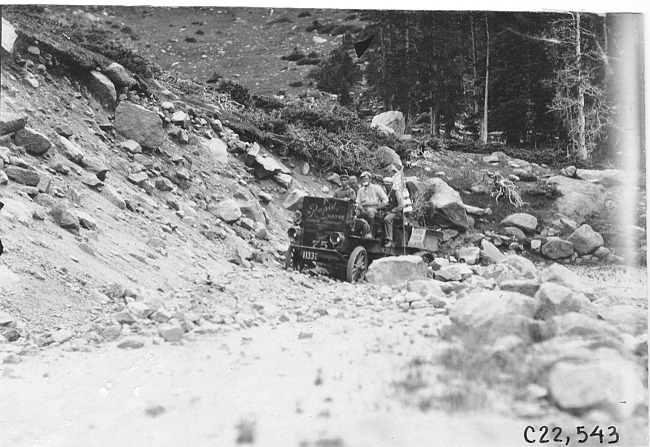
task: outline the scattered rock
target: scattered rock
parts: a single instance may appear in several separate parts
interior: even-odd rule
[[[137,83],[135,79],[129,75],[125,68],[121,65],[115,62],[113,62],[103,71],[116,87],[125,87],[129,88]]]
[[[583,294],[575,293],[570,289],[557,283],[547,282],[540,285],[534,299],[538,300],[538,309],[536,314],[536,318],[542,320],[546,320],[554,316],[560,315],[572,312],[581,312],[584,307],[586,313],[590,313],[593,318],[597,317],[597,312],[594,306]]]
[[[144,343],[140,340],[132,339],[127,339],[118,344],[117,347],[121,349],[138,349],[144,347]]]
[[[481,240],[481,247],[484,253],[484,257],[488,260],[494,263],[499,262],[507,257],[493,244],[486,239]]]
[[[588,224],[584,224],[573,232],[567,239],[568,242],[572,243],[574,250],[580,255],[584,255],[592,253],[604,244],[603,237],[592,229]]]
[[[25,128],[29,116],[22,114],[17,114],[3,111],[2,116],[0,116],[0,135],[5,135],[20,131]]]
[[[80,223],[78,217],[71,210],[68,202],[64,200],[61,201],[52,208],[50,212],[55,222],[61,227],[73,233],[77,234],[79,230]]]
[[[602,210],[605,202],[605,188],[601,185],[594,184],[586,181],[569,178],[561,175],[550,177],[547,182],[556,185],[562,196],[556,199],[555,204],[559,212],[568,217],[577,219],[581,222],[588,215]]]
[[[241,211],[238,204],[235,200],[230,199],[218,203],[209,205],[209,211],[221,219],[228,223],[232,223],[238,220],[242,215]]]
[[[106,185],[102,192],[102,195],[107,198],[108,201],[112,203],[120,209],[126,209],[126,203],[124,199],[115,188],[111,185]]]
[[[375,261],[369,266],[366,276],[367,282],[380,286],[385,285],[393,287],[399,287],[405,285],[410,281],[418,279],[427,279],[427,267],[421,257],[412,255],[414,256],[399,256],[382,258]]]
[[[510,291],[520,293],[529,296],[534,297],[540,286],[537,280],[531,279],[513,279],[511,280],[507,280],[501,281],[499,285],[500,289],[506,291]]]
[[[379,114],[373,117],[371,124],[373,128],[380,126],[384,126],[392,130],[396,136],[400,136],[404,134],[405,126],[405,121],[402,112],[396,111],[387,111]]]
[[[576,173],[579,178],[591,182],[598,182],[606,188],[611,188],[611,187],[625,184],[626,176],[625,171],[617,169],[596,170],[578,169]]]
[[[527,238],[526,237],[525,233],[520,229],[516,227],[513,227],[509,226],[501,229],[501,234],[511,237],[518,241],[523,241]]]
[[[166,342],[178,342],[183,338],[184,332],[183,328],[179,324],[175,325],[168,323],[164,323],[159,326],[158,331],[159,336],[163,338]]]
[[[294,188],[287,195],[285,199],[282,204],[284,208],[290,211],[302,210],[303,198],[308,195],[306,192],[300,189]]]
[[[93,93],[100,103],[107,109],[112,111],[115,107],[117,100],[117,96],[115,86],[111,80],[105,75],[99,72],[92,70],[90,74],[88,81],[89,90]]]
[[[40,175],[36,172],[32,170],[28,169],[21,168],[16,166],[11,165],[5,167],[5,172],[8,178],[15,182],[23,184],[29,186],[38,186],[40,179]]]
[[[149,177],[147,173],[143,171],[140,172],[131,174],[127,177],[128,181],[136,185],[139,185],[145,181],[149,180]]]
[[[52,145],[51,141],[46,136],[41,133],[27,127],[26,127],[14,133],[14,143],[18,146],[23,146],[28,154],[36,156],[43,155]]]
[[[0,327],[15,327],[16,321],[14,317],[10,314],[6,312],[2,311],[0,311]]]
[[[124,141],[120,143],[120,147],[121,147],[126,150],[130,153],[134,154],[138,154],[142,153],[142,149],[140,144],[138,142],[129,139]]]
[[[121,101],[115,111],[115,127],[118,133],[127,138],[138,142],[141,146],[155,149],[161,146],[165,139],[165,132],[162,126],[162,121],[159,115],[140,106],[125,101]]]
[[[228,162],[229,157],[226,143],[222,140],[218,138],[214,138],[209,140],[202,137],[199,143],[199,147],[201,148],[209,154],[213,161],[221,164],[225,166]]]
[[[155,185],[158,190],[165,191],[172,191],[174,187],[173,183],[168,179],[163,177],[162,177],[155,179]]]
[[[636,306],[623,304],[621,305],[607,306],[601,313],[605,321],[611,324],[621,332],[628,334],[635,335],[643,334],[647,329],[648,317],[647,310]]]
[[[133,301],[128,303],[126,307],[129,312],[135,317],[139,319],[145,319],[149,317],[153,312],[151,308],[146,304],[142,302],[137,301]]]
[[[540,282],[554,282],[565,286],[577,292],[585,293],[585,294],[590,295],[594,292],[593,287],[588,285],[575,273],[570,270],[566,267],[556,263],[555,263],[539,272],[539,278]]]
[[[480,253],[480,249],[477,247],[464,247],[460,249],[458,254],[458,258],[463,261],[470,265],[476,264],[478,261]]]
[[[550,237],[547,241],[541,248],[541,253],[545,256],[549,258],[554,259],[567,258],[573,255],[574,248],[572,243],[561,239],[556,237]]]
[[[538,222],[536,217],[526,213],[516,213],[511,215],[510,215],[501,221],[500,225],[507,226],[513,226],[521,229],[526,232],[532,233],[536,230]]]
[[[466,332],[470,331],[481,336],[480,341],[487,343],[507,335],[512,335],[528,337],[530,323],[536,310],[535,300],[528,296],[514,292],[502,291],[477,291],[459,299],[449,313],[450,320],[457,325],[460,332]]]
[[[459,193],[452,188],[445,182],[441,179],[437,178],[427,179],[426,186],[433,187],[434,192],[429,201],[432,207],[433,212],[431,221],[445,227],[453,227],[463,229],[469,229],[469,224],[464,204]]]
[[[442,281],[462,281],[472,276],[473,272],[471,268],[464,264],[451,264],[451,265],[443,267],[435,272],[435,279]]]
[[[553,366],[549,373],[548,380],[550,394],[559,407],[565,410],[580,413],[593,409],[603,409],[618,421],[622,421],[628,418],[635,412],[637,407],[644,403],[647,392],[636,370],[636,366],[632,362],[619,358],[602,358],[597,361],[581,364],[560,362]]]

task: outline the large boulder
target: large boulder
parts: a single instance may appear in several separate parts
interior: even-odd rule
[[[210,212],[224,221],[228,223],[232,223],[236,221],[243,216],[238,204],[235,200],[229,199],[230,200],[225,200],[216,204],[210,204],[208,208]]]
[[[561,175],[549,177],[546,182],[556,185],[562,196],[556,199],[555,205],[560,213],[570,218],[575,219],[581,222],[586,215],[602,210],[605,200],[605,190],[604,186],[581,180],[572,179]]]
[[[64,156],[75,163],[80,163],[83,158],[85,154],[84,151],[75,144],[63,136],[59,136],[58,152]]]
[[[366,278],[369,283],[381,286],[385,285],[399,288],[405,285],[410,281],[418,279],[427,279],[427,266],[420,256],[411,255],[409,256],[402,256],[381,258],[371,263],[367,271]]]
[[[481,240],[481,247],[483,252],[484,258],[494,263],[498,262],[502,260],[506,257],[496,246],[486,239]]]
[[[556,237],[550,237],[547,241],[541,248],[541,253],[545,256],[551,259],[556,259],[567,258],[573,255],[574,248],[572,243]]]
[[[0,117],[0,136],[13,133],[23,129],[26,125],[28,118],[26,114],[17,114],[3,111]]]
[[[40,175],[36,172],[32,170],[28,169],[21,168],[17,166],[10,165],[5,168],[5,172],[9,179],[15,182],[23,184],[29,186],[38,186],[40,179]]]
[[[371,127],[385,126],[393,130],[396,136],[400,136],[404,134],[405,128],[405,120],[402,112],[396,111],[387,111],[374,116],[371,123]]]
[[[284,208],[290,211],[302,210],[303,200],[307,193],[300,189],[294,187],[287,195],[285,199],[282,204]]]
[[[513,226],[518,228],[524,231],[529,233],[533,233],[536,229],[538,223],[536,217],[526,213],[517,213],[510,215],[501,221],[501,225],[506,227]]]
[[[99,101],[103,107],[109,110],[112,110],[116,107],[117,97],[115,86],[111,80],[105,75],[96,71],[91,71],[88,80],[88,85],[89,89]]]
[[[534,297],[538,302],[538,309],[536,314],[536,318],[542,320],[546,320],[554,316],[560,315],[572,312],[581,312],[593,318],[597,318],[597,309],[584,294],[577,293],[566,287],[556,283],[549,282],[541,284]]]
[[[392,164],[396,166],[401,169],[403,165],[399,156],[394,150],[389,147],[385,146],[380,146],[376,151],[376,159],[379,164],[382,168]]]
[[[565,286],[575,291],[589,295],[593,294],[594,290],[593,287],[585,283],[580,276],[570,270],[566,267],[556,263],[555,263],[539,272],[539,278],[540,282],[554,282]]]
[[[126,87],[128,88],[136,84],[136,82],[134,78],[130,76],[124,67],[118,63],[113,62],[103,71],[116,87]]]
[[[608,306],[600,312],[605,321],[611,324],[621,332],[633,335],[639,335],[648,330],[648,314],[647,310],[636,306],[622,304],[620,305]]]
[[[435,272],[435,278],[440,281],[461,281],[469,278],[473,275],[473,271],[468,265],[464,264],[450,264],[452,265],[445,266],[441,268]]]
[[[204,151],[208,152],[212,160],[225,166],[228,162],[228,154],[227,147],[226,143],[222,140],[218,138],[209,139],[201,138],[199,145]]]
[[[509,255],[499,262],[499,264],[505,265],[509,266],[517,272],[519,278],[524,278],[531,279],[536,278],[537,270],[533,262],[519,255]]]
[[[25,127],[15,133],[13,138],[14,142],[17,146],[23,146],[28,154],[37,156],[42,155],[52,146],[51,142],[46,136],[39,132],[27,127]]]
[[[443,292],[444,283],[436,280],[430,279],[417,279],[409,282],[407,286],[408,291],[414,292],[426,298],[429,297],[443,298],[447,295]]]
[[[431,221],[444,227],[452,227],[466,230],[470,227],[463,201],[459,193],[441,179],[437,178],[433,178],[426,181],[427,186],[432,187],[434,191],[428,202],[431,206]]]
[[[592,229],[589,225],[585,224],[575,230],[567,239],[568,241],[572,243],[575,250],[579,255],[583,255],[592,253],[604,244],[603,237]]]
[[[574,312],[569,312],[551,317],[548,321],[546,337],[579,337],[585,339],[591,339],[595,341],[609,342],[613,345],[623,345],[621,336],[619,332],[615,327],[608,323],[580,313]]]
[[[254,163],[255,169],[255,174],[258,179],[263,179],[280,174],[290,175],[291,173],[290,169],[275,159],[274,157],[262,154],[260,154],[255,157]]]
[[[548,385],[551,396],[560,408],[568,411],[580,413],[595,409],[601,409],[608,412],[615,420],[622,421],[631,417],[638,407],[647,401],[647,392],[636,366],[631,361],[620,358],[602,358],[597,361],[580,364],[569,362],[559,362],[551,368],[548,377]]]
[[[15,43],[18,39],[18,35],[16,31],[14,26],[9,22],[6,19],[2,18],[2,24],[1,45],[2,49],[6,51],[10,56],[14,51]]]
[[[65,229],[73,233],[77,234],[79,231],[80,224],[79,220],[77,216],[72,210],[68,202],[64,200],[60,202],[53,207],[50,212],[54,220],[60,227]]]
[[[576,174],[579,178],[593,183],[598,182],[606,188],[621,185],[625,183],[626,176],[624,171],[616,169],[597,170],[577,169]]]
[[[477,291],[459,299],[449,313],[450,319],[456,326],[460,333],[472,332],[477,338],[487,343],[508,335],[513,335],[529,340],[532,318],[536,310],[535,300],[528,296],[514,292],[502,291]]]
[[[115,127],[118,133],[127,139],[131,139],[139,143],[142,147],[157,148],[161,146],[165,139],[165,134],[162,121],[158,114],[143,107],[125,101],[121,101],[115,111]]]

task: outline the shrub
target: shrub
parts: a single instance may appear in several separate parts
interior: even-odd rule
[[[242,105],[250,105],[251,98],[251,94],[248,88],[245,87],[240,84],[230,80],[221,80],[216,87],[216,91],[220,93],[225,93],[229,94],[231,99],[236,102]]]
[[[317,80],[317,88],[321,90],[339,95],[341,104],[345,105],[352,103],[350,92],[354,85],[361,81],[362,77],[362,72],[358,65],[354,63],[348,52],[340,48],[331,52],[330,57],[322,63],[317,71],[312,76]]]

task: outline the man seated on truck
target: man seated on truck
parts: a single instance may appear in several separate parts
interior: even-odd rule
[[[384,240],[385,238],[384,246],[389,248],[394,247],[393,240],[393,222],[395,218],[401,219],[405,204],[403,194],[397,189],[391,187],[389,193],[388,212],[384,218]]]
[[[361,182],[361,186],[358,191],[356,200],[357,206],[357,216],[366,220],[369,224],[368,228],[372,229],[372,224],[376,215],[378,210],[385,208],[388,203],[388,197],[382,187],[378,185],[370,183],[371,175],[369,172],[365,171],[360,176]],[[365,237],[372,238],[373,236],[370,230]]]
[[[356,200],[356,193],[354,189],[349,185],[349,175],[343,174],[339,176],[342,186],[334,191],[334,198],[343,199],[347,199]]]

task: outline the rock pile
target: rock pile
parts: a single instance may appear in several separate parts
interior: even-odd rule
[[[446,340],[461,344],[471,340],[474,349],[482,349],[497,362],[509,357],[512,366],[528,365],[525,377],[546,389],[542,395],[548,403],[575,414],[604,411],[617,421],[627,420],[647,399],[644,368],[647,342],[646,309],[628,303],[619,309],[597,295],[592,287],[564,266],[556,263],[539,270],[531,261],[517,255],[511,255],[487,266],[456,264],[445,265],[445,260],[434,260],[435,278],[422,279],[423,260],[418,267],[410,267],[413,274],[405,275],[402,266],[410,257],[385,258],[371,265],[366,279],[382,293],[393,296],[392,301],[405,310],[431,309],[437,313],[447,314],[450,322],[439,331]]]

